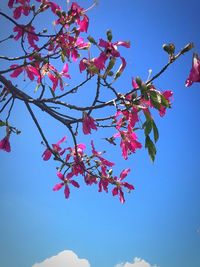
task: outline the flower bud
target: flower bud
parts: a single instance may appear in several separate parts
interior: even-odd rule
[[[32,11],[35,11],[35,5],[32,5],[31,8]]]
[[[112,71],[110,71],[106,74],[109,76],[113,76],[114,74],[114,72]]]
[[[194,44],[193,43],[189,43],[182,49],[181,53],[184,53],[190,51],[194,46]]]
[[[66,12],[64,11],[63,10],[61,14],[63,15],[62,16],[66,17]]]
[[[139,87],[141,87],[142,83],[142,82],[141,78],[137,76],[135,79],[135,80]]]
[[[116,58],[114,57],[112,57],[109,62],[107,69],[107,70],[111,70],[114,66],[116,61]]]
[[[170,44],[163,44],[163,46],[162,46],[164,51],[166,51],[169,55],[173,55],[175,51],[175,45],[172,43],[168,43]]]
[[[112,40],[112,36],[113,38],[112,33],[112,31],[110,30],[108,30],[106,34],[107,34],[107,38],[110,43]]]
[[[97,44],[95,40],[92,36],[89,36],[86,38],[90,41],[89,42],[93,44]]]
[[[55,12],[57,16],[58,15],[60,18],[62,14],[61,11],[57,9]]]

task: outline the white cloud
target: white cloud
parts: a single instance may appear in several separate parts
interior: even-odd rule
[[[47,259],[42,262],[38,263],[36,263],[31,267],[92,267],[87,259],[80,259],[73,251],[69,250],[64,250],[58,254]],[[120,263],[114,266],[115,267],[159,267],[156,265],[152,265],[144,260],[140,258],[135,257],[132,263],[128,262],[122,263]]]
[[[36,263],[31,267],[90,267],[90,263],[85,259],[80,259],[73,251],[69,250],[66,250],[61,252],[55,256],[49,258],[40,263]]]
[[[140,258],[134,258],[133,263],[129,263],[129,262],[117,264],[115,267],[157,267],[159,266],[153,265],[152,265],[144,260]]]

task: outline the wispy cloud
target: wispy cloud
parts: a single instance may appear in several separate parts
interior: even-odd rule
[[[73,251],[69,250],[65,250],[54,256],[49,258],[40,263],[36,263],[31,267],[53,267],[57,266],[62,267],[90,267],[90,264],[87,259],[80,259]]]
[[[138,257],[134,258],[133,262],[131,263],[128,262],[124,263],[120,263],[115,266],[116,267],[159,267],[156,265],[152,265],[144,260],[140,258],[136,258]]]

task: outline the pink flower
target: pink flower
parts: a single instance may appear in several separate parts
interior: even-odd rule
[[[114,163],[109,161],[101,156],[102,154],[102,152],[95,151],[97,150],[95,149],[93,140],[91,141],[92,151],[93,157],[97,157],[100,161],[101,165],[102,165],[106,166],[111,167],[115,165]]]
[[[53,12],[55,15],[57,10],[61,10],[61,7],[55,3],[51,1],[47,1],[49,2],[47,3],[50,7],[52,12]]]
[[[81,32],[87,32],[89,24],[89,17],[88,19],[87,15],[84,15],[82,20],[78,19],[77,22],[77,23],[79,26],[79,28],[77,30]]]
[[[193,56],[193,60],[192,67],[190,71],[189,77],[187,79],[185,85],[187,87],[191,86],[193,83],[194,82],[200,82],[200,60],[198,54],[194,54]]]
[[[116,121],[118,117],[122,115],[122,117],[115,123],[117,124],[116,129],[118,130],[122,127],[124,127],[126,123],[129,125],[133,128],[138,121],[139,121],[138,115],[138,111],[135,107],[131,107],[133,108],[129,111],[130,110],[118,110],[116,114],[115,113],[115,117]]]
[[[68,63],[64,64],[62,71],[59,73],[56,68],[49,63],[43,66],[41,72],[41,77],[39,77],[38,82],[39,83],[41,82],[41,78],[43,78],[46,74],[52,82],[53,86],[52,85],[52,89],[54,92],[57,87],[59,82],[59,84],[62,91],[64,88],[62,77],[64,77],[71,78],[68,72]]]
[[[14,64],[10,66],[11,70],[12,68],[16,68],[17,69],[14,69],[12,73],[9,75],[13,78],[14,78],[18,77],[23,71],[25,75],[27,75],[30,80],[33,81],[35,77],[39,77],[40,76],[38,71],[35,67],[27,65],[28,66],[24,66],[17,68],[19,65],[18,64]]]
[[[167,90],[163,92],[162,93],[162,94],[169,104],[170,104],[170,99],[173,95],[173,92],[171,90]],[[166,112],[166,107],[162,106],[161,106],[159,110],[159,113],[162,118],[165,114]]]
[[[114,182],[116,185],[117,186],[113,188],[112,192],[113,196],[118,195],[119,195],[120,202],[123,203],[125,202],[124,194],[122,190],[122,187],[124,187],[128,188],[129,192],[130,190],[134,190],[134,186],[126,182],[122,182],[123,179],[127,176],[130,171],[130,169],[125,169],[121,172],[119,180],[117,177],[114,177]]]
[[[70,13],[70,14],[74,19],[79,26],[79,28],[77,30],[80,32],[87,32],[89,24],[89,19],[85,13],[84,14],[84,9],[77,4],[78,3],[73,2],[71,6]],[[80,18],[83,17],[83,19]]]
[[[83,120],[82,125],[83,133],[87,135],[87,134],[91,134],[91,129],[97,130],[96,123],[95,125],[95,120],[85,112],[83,114]]]
[[[88,185],[96,184],[97,182],[97,177],[88,173],[84,176],[85,183]]]
[[[14,4],[15,1],[15,4],[20,4],[20,6],[19,6],[14,9],[13,16],[15,19],[19,19],[23,13],[26,16],[28,16],[30,12],[31,8],[29,2],[30,4],[30,0],[9,0],[8,5],[9,8],[13,8]]]
[[[116,137],[121,137],[120,148],[121,146],[122,152],[122,156],[124,157],[125,161],[131,153],[135,153],[136,149],[140,148],[143,146],[137,141],[137,137],[136,134],[135,134],[129,124],[127,131],[120,131],[113,136]]]
[[[20,6],[16,8],[15,9],[13,13],[13,17],[16,19],[19,19],[23,13],[25,16],[28,16],[30,12],[31,9],[29,3],[28,5],[24,4],[26,5]]]
[[[72,173],[68,173],[66,177],[64,177],[64,175],[62,173],[58,172],[57,175],[60,180],[62,180],[62,182],[57,184],[53,187],[53,191],[57,191],[61,189],[64,185],[65,187],[64,191],[65,197],[65,198],[69,198],[70,193],[69,184],[71,184],[75,187],[79,188],[80,186],[75,180],[71,180],[71,179],[73,175]]]
[[[62,148],[60,146],[61,143],[65,142],[66,138],[66,136],[65,136],[55,144],[52,144],[52,149],[54,152],[59,154],[60,155],[61,155],[65,152],[65,148],[63,151]],[[50,159],[52,155],[52,151],[47,148],[42,155],[43,159],[44,160],[46,161]]]
[[[82,59],[81,60],[79,64],[79,66],[80,72],[81,72],[85,70],[86,70],[86,69],[88,66],[87,62],[89,61],[85,58],[84,58]]]
[[[14,2],[16,0],[9,0],[8,5],[9,8],[13,8]]]
[[[134,89],[138,89],[139,87],[134,78],[132,78],[132,86]]]
[[[0,151],[1,149],[7,152],[10,152],[11,150],[9,139],[9,135],[6,135],[0,142]]]
[[[77,147],[75,148],[68,147],[67,150],[69,150],[70,153],[66,155],[66,162],[68,162],[71,157],[73,158],[73,162],[71,164],[71,173],[76,176],[79,174],[83,175],[85,171],[85,166],[83,161],[84,151],[86,148],[87,147],[83,144],[77,144]]]
[[[19,25],[21,26],[15,26],[13,30],[15,32],[17,32],[16,37],[15,35],[14,40],[16,40],[16,41],[23,36],[27,36],[28,42],[30,45],[30,47],[35,48],[33,49],[38,50],[38,46],[34,43],[37,41],[39,41],[39,38],[35,32],[35,28],[34,27],[29,25],[30,26]]]
[[[120,57],[122,63],[117,73],[117,77],[115,78],[119,77],[125,68],[126,66],[126,62],[124,58],[119,55],[121,54],[117,51],[117,47],[119,46],[123,46],[127,48],[131,47],[129,42],[119,41],[114,43],[106,41],[102,39],[100,39],[99,44],[99,46],[104,48],[105,50],[100,55],[94,62],[96,67],[101,70],[102,68],[102,71],[105,67],[105,63],[107,59],[111,56],[116,57]]]
[[[105,68],[105,63],[108,57],[104,52],[102,52],[99,57],[93,59],[92,61],[93,61],[95,66],[100,70],[104,70]]]
[[[123,41],[119,41],[114,43],[106,41],[102,39],[100,39],[99,44],[99,46],[105,48],[105,52],[107,56],[113,55],[111,56],[115,57],[119,57],[120,55],[120,54],[117,50],[118,45],[119,46],[123,46],[127,48],[130,48],[130,43],[128,42]]]

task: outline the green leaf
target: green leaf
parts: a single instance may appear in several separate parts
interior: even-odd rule
[[[1,119],[0,121],[0,127],[6,126],[6,122],[3,122]]]
[[[65,61],[65,56],[63,52],[61,54],[61,59],[64,64]]]
[[[36,89],[35,87],[34,93],[36,93],[41,85],[41,83],[37,84]]]
[[[152,161],[154,162],[156,153],[156,148],[154,144],[148,135],[147,137],[146,135],[145,144],[145,148],[146,148],[148,149],[148,153]]]
[[[152,124],[154,137],[154,141],[157,142],[159,138],[159,134],[158,129],[154,121],[152,119]]]
[[[144,125],[145,131],[145,136],[148,136],[150,133],[152,129],[152,120],[148,120],[144,123],[143,127]]]

